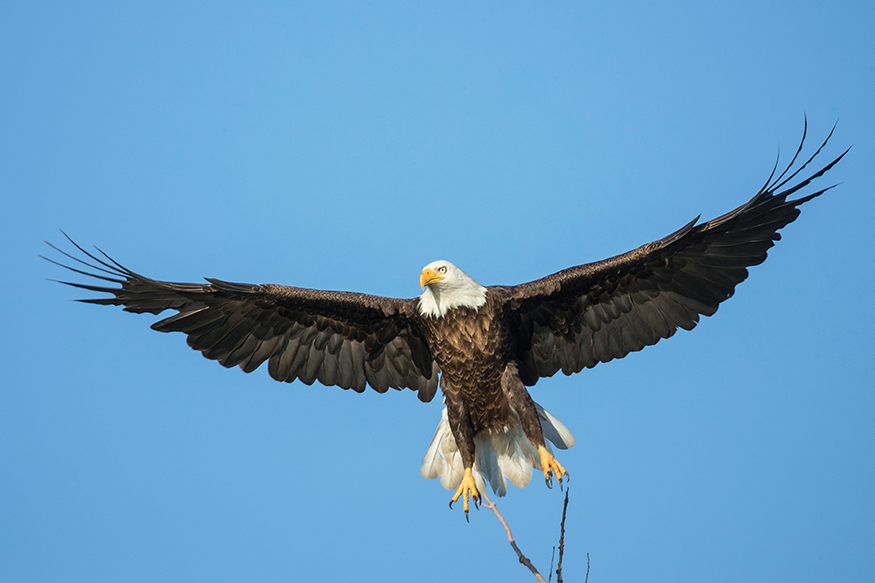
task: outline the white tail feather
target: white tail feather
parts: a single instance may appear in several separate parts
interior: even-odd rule
[[[575,439],[569,430],[556,418],[537,403],[534,404],[540,418],[542,430],[545,438],[550,441],[560,449],[568,449],[574,445]]]
[[[475,436],[475,462],[472,468],[477,488],[485,492],[485,481],[489,482],[496,496],[504,496],[507,491],[507,481],[519,488],[527,486],[531,479],[533,468],[541,469],[540,456],[523,431],[517,418],[514,424],[501,431],[483,432]],[[462,459],[449,425],[446,407],[444,407],[438,427],[423,459],[421,470],[422,476],[427,479],[441,478],[441,485],[448,490],[454,490],[460,485],[464,474]],[[553,416],[535,402],[544,437],[558,448],[566,449],[574,445],[574,438],[568,429]],[[547,449],[551,449],[548,442]]]

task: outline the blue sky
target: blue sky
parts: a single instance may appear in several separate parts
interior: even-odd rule
[[[419,463],[441,414],[439,400],[423,406],[411,392],[353,394],[332,387],[277,384],[262,369],[250,375],[220,367],[187,348],[183,337],[149,331],[153,318],[68,301],[87,295],[45,280],[68,276],[36,256],[49,250],[41,240],[63,243],[59,228],[147,276],[183,282],[208,277],[410,297],[419,294],[418,273],[430,260],[450,259],[485,285],[518,283],[625,251],[667,234],[699,214],[710,219],[746,201],[766,180],[778,150],[789,160],[808,115],[812,147],[840,122],[823,161],[854,144],[850,154],[821,183],[842,185],[804,207],[803,214],[729,302],[695,330],[580,375],[542,380],[532,395],[571,429],[578,443],[558,458],[572,472],[565,578],[582,580],[590,553],[593,581],[865,581],[875,569],[874,357],[871,347],[875,193],[875,9],[869,2],[603,3],[262,3],[16,3],[0,6],[0,186],[4,199],[3,372],[0,406],[0,579],[12,581],[164,581],[529,580],[492,514],[446,509],[450,493],[419,476]],[[557,536],[563,495],[536,482],[498,501],[522,548],[546,575]]]

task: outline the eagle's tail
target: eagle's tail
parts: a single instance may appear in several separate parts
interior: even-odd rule
[[[540,456],[536,448],[530,443],[517,419],[515,424],[500,431],[482,432],[475,436],[475,460],[473,472],[478,490],[485,491],[485,481],[489,482],[497,497],[506,495],[508,481],[518,488],[526,487],[531,480],[533,468],[541,469]],[[454,490],[460,485],[464,474],[462,459],[449,425],[446,408],[444,407],[439,425],[423,459],[421,473],[427,479],[441,478],[441,485],[448,490]],[[566,449],[574,445],[574,437],[564,425],[539,405],[534,403],[539,416],[544,437],[560,449]],[[549,442],[546,449],[551,450]]]

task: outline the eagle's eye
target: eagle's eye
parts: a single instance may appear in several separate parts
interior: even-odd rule
[[[442,274],[445,273],[446,273],[447,269],[446,266],[442,266],[438,268],[438,272]]]

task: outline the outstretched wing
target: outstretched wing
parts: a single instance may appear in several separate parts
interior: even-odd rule
[[[748,276],[747,268],[765,261],[768,249],[781,237],[777,231],[796,219],[800,211],[797,207],[828,190],[831,186],[795,200],[786,199],[833,167],[847,151],[808,178],[787,186],[821,151],[831,136],[831,131],[826,140],[806,162],[790,174],[804,144],[805,132],[795,156],[781,175],[774,179],[775,169],[761,190],[747,203],[720,217],[696,226],[697,218],[671,235],[624,254],[598,262],[569,268],[544,278],[508,289],[508,306],[517,343],[517,357],[524,382],[530,385],[561,370],[568,375],[626,355],[673,335],[678,328],[693,329],[701,316],[715,314],[719,304],[733,295],[736,286]]]
[[[47,259],[72,271],[121,286],[109,287],[80,283],[60,282],[75,287],[109,294],[113,297],[79,300],[88,303],[124,306],[125,311],[157,314],[169,309],[178,313],[152,324],[153,329],[163,332],[179,331],[187,334],[189,346],[227,367],[237,366],[250,373],[267,360],[270,375],[276,380],[290,382],[298,379],[309,385],[315,381],[361,392],[369,385],[380,393],[390,388],[415,390],[423,402],[431,401],[437,390],[439,369],[433,359],[417,320],[415,300],[405,300],[348,292],[325,291],[275,285],[251,285],[208,279],[206,284],[174,283],[149,279],[124,267],[105,255],[101,258],[89,253],[70,240],[88,259],[82,259],[51,246],[85,268],[79,269]]]

